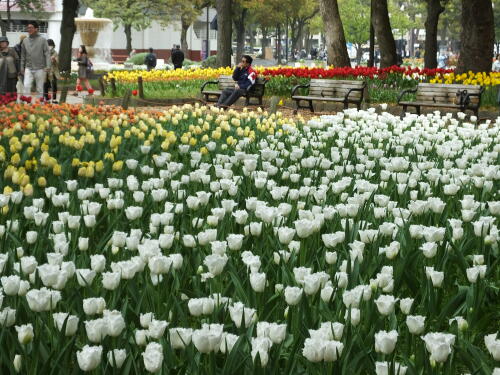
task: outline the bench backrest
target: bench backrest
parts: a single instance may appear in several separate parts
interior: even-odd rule
[[[310,96],[329,97],[338,97],[343,98],[350,89],[355,88],[363,88],[365,84],[363,81],[351,80],[320,79],[310,79],[309,94]],[[363,96],[361,91],[353,91],[349,96],[350,99],[359,99]]]
[[[265,78],[261,77],[257,77],[256,81],[249,91],[249,94],[253,96],[264,96],[265,84],[266,83]],[[220,75],[218,79],[218,86],[219,90],[223,90],[227,88],[234,89],[235,82],[231,76]]]
[[[421,101],[443,103],[458,104],[457,93],[458,91],[467,90],[467,94],[479,94],[481,91],[481,86],[477,85],[444,84],[423,83],[419,83],[417,87],[416,98],[417,101]],[[478,106],[480,98],[476,96],[470,98],[470,103]]]

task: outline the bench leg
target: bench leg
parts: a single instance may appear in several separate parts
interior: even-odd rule
[[[344,110],[348,109],[348,102],[344,102]]]
[[[314,109],[313,104],[311,99],[309,102],[309,108],[312,113],[314,113]]]
[[[400,117],[402,119],[403,119],[407,111],[407,106],[405,105],[403,105],[403,109],[401,114]]]
[[[421,113],[421,107],[419,106],[414,107],[416,108],[417,115],[420,115]]]
[[[263,97],[261,97],[263,96],[259,97],[259,105],[262,106],[263,104]]]
[[[249,106],[250,104],[250,97],[247,96],[245,102],[245,106]]]

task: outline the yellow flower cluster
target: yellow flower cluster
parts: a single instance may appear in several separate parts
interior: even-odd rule
[[[430,80],[430,83],[451,84],[479,85],[484,86],[493,86],[500,85],[500,72],[492,72],[488,73],[484,72],[474,73],[470,71],[468,73],[456,74],[452,72],[452,73],[439,74]]]
[[[281,113],[269,114],[261,110],[237,112],[233,110],[223,112],[213,107],[185,105],[162,111],[138,112],[131,110],[124,111],[111,107],[74,107],[67,105],[53,106],[50,111],[44,106],[32,107],[11,104],[9,108],[9,118],[17,119],[20,112],[33,111],[26,119],[15,122],[9,127],[0,129],[0,166],[5,184],[4,193],[20,190],[30,196],[33,192],[32,182],[43,188],[52,179],[62,178],[69,179],[77,177],[102,180],[122,171],[126,159],[156,158],[163,152],[177,153],[181,147],[204,154],[234,147],[242,140],[247,143],[268,135],[287,132],[281,125],[296,126],[294,120],[284,118]],[[0,122],[8,115],[0,113]]]
[[[225,68],[198,68],[170,70],[156,70],[146,71],[142,70],[130,71],[112,71],[105,76],[105,79],[109,81],[113,78],[118,82],[123,83],[136,83],[139,76],[141,76],[144,82],[159,82],[183,80],[206,79],[216,78],[220,75],[232,75],[232,67],[227,67]]]

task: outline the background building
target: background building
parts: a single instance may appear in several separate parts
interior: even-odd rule
[[[12,46],[17,43],[21,34],[26,33],[26,25],[31,20],[39,21],[41,34],[54,40],[58,47],[61,38],[60,33],[60,28],[62,17],[62,0],[47,0],[43,13],[23,12],[18,7],[11,8],[11,17],[12,21],[8,29],[7,35]],[[165,27],[160,26],[157,22],[153,22],[146,30],[140,31],[132,30],[132,48],[139,52],[146,51],[150,47],[154,48],[158,58],[167,60],[170,56],[170,52],[174,44],[180,44],[181,29],[180,22],[173,23]],[[206,10],[187,31],[188,54],[186,58],[197,61],[202,59],[202,50],[206,36]],[[100,33],[96,45],[98,47],[103,44],[103,39],[111,40],[111,49],[110,56],[117,62],[122,62],[127,55],[125,34],[122,27],[118,27],[115,31],[111,28]],[[215,53],[217,33],[214,29],[209,31],[211,55]],[[7,18],[5,1],[0,1],[0,11],[3,20]],[[73,39],[73,48],[77,49],[81,43],[78,31]],[[216,9],[209,9],[209,21],[213,20],[216,14]],[[82,7],[80,17],[86,12]]]

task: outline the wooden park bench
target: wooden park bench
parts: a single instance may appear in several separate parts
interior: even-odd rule
[[[403,90],[398,97],[398,104],[403,107],[402,117],[409,107],[414,107],[419,116],[421,112],[421,107],[451,108],[459,110],[463,112],[467,110],[472,110],[477,117],[478,115],[483,88],[479,85],[442,84],[424,83],[419,83],[417,88]],[[410,93],[415,93],[416,97],[415,101],[402,101],[403,97]]]
[[[313,101],[338,102],[344,104],[344,109],[348,108],[349,104],[355,104],[360,110],[366,85],[365,81],[349,80],[321,79],[311,79],[309,84],[303,85],[297,85],[293,87],[291,97],[296,103],[297,109],[304,108],[309,108],[311,112],[314,112]],[[300,88],[308,88],[308,95],[296,95]],[[302,106],[300,102],[308,102],[308,106]]]
[[[235,86],[235,82],[231,76],[220,75],[217,81],[208,81],[204,83],[201,87],[201,94],[203,95],[206,102],[217,102],[223,90],[228,88],[233,90]],[[263,98],[267,81],[264,77],[257,77],[256,81],[253,86],[249,89],[244,97],[247,99],[245,105],[250,105],[250,99],[254,98],[258,99],[258,104],[261,105],[263,104]],[[218,85],[218,90],[210,90],[206,89],[206,85],[214,85]]]

